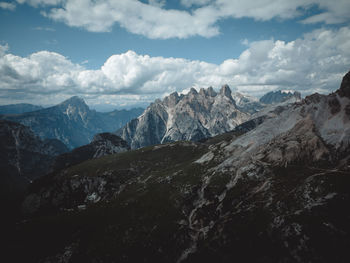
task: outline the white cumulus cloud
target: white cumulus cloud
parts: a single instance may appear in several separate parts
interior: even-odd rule
[[[175,91],[181,92],[193,86],[198,88],[212,86],[216,88],[226,83],[236,90],[258,96],[275,89],[292,89],[301,91],[304,95],[316,92],[328,93],[338,88],[342,77],[350,68],[350,30],[347,26],[336,30],[320,29],[307,34],[302,38],[287,42],[276,40],[265,40],[248,43],[247,49],[237,58],[228,59],[218,65],[196,60],[195,61],[179,58],[152,57],[147,55],[141,55],[131,51],[110,56],[98,70],[89,70],[83,65],[73,63],[67,58],[54,52],[42,51],[34,53],[27,57],[20,57],[8,52],[8,46],[0,46],[0,104],[6,104],[20,100],[34,103],[41,101],[50,100],[52,104],[73,95],[79,95],[85,97],[93,104],[113,103],[127,105],[153,100]]]
[[[6,2],[0,2],[0,8],[2,9],[6,9],[12,11],[14,11],[16,9],[16,5],[14,3]]]
[[[267,21],[275,18],[288,19],[307,15],[310,8],[317,8],[321,11],[317,14],[310,15],[302,20],[303,23],[318,23],[335,24],[349,22],[350,0],[342,0],[333,1],[325,0],[258,0],[191,0],[179,2],[188,10],[165,9],[166,0],[150,0],[146,2],[135,0],[51,0],[16,0],[21,4],[26,3],[35,7],[44,8],[41,13],[54,20],[63,22],[72,27],[80,27],[93,32],[110,32],[116,23],[132,33],[142,35],[152,39],[187,38],[192,36],[213,37],[220,33],[218,21],[223,19],[238,18],[250,18],[261,21]]]

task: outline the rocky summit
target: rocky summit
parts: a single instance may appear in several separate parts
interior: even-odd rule
[[[87,161],[64,169],[42,178],[33,183],[22,205],[25,220],[18,224],[11,232],[11,240],[15,245],[4,250],[16,261],[39,262],[251,262],[348,262],[350,258],[348,247],[350,240],[349,210],[350,198],[350,115],[348,111],[350,100],[346,95],[350,88],[345,77],[340,90],[329,95],[314,94],[297,103],[281,106],[272,113],[239,129],[198,142],[183,141],[152,146]],[[166,104],[178,105],[183,98],[198,100],[196,91],[192,90],[187,96],[174,95],[161,102],[156,103],[152,106],[159,110]],[[229,100],[226,88],[218,95],[207,89],[200,92],[224,102]]]
[[[219,93],[215,92],[211,86],[207,89],[201,89],[198,93],[193,87],[187,95],[180,95],[176,92],[169,95],[162,100],[157,100],[148,107],[141,116],[131,121],[116,133],[129,143],[133,149],[167,142],[186,140],[196,141],[223,133],[231,130],[238,125],[249,119],[250,114],[242,111],[238,108],[232,96],[229,86],[223,85]]]

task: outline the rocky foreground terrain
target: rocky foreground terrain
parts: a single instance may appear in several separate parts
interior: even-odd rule
[[[350,191],[350,72],[343,79],[340,89],[329,95],[314,94],[297,103],[281,106],[260,120],[251,121],[249,125],[238,126],[236,130],[199,142],[182,141],[157,145],[86,161],[46,176],[33,183],[22,205],[23,219],[14,228],[7,227],[7,245],[5,250],[12,260],[31,262],[260,262],[349,262],[350,226]]]
[[[51,171],[56,171],[82,162],[88,160],[115,153],[123,152],[130,149],[126,142],[116,135],[109,133],[104,133],[95,135],[91,143],[75,149],[71,151],[60,141],[56,139],[50,139],[42,140],[32,132],[30,128],[17,123],[5,120],[0,120],[0,167],[1,171],[0,182],[0,203],[7,215],[2,218],[8,218],[10,221],[13,216],[18,214],[18,206],[27,188],[34,180],[47,174]]]

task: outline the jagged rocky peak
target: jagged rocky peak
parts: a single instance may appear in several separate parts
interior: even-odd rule
[[[214,91],[213,87],[209,86],[211,87],[206,88],[208,89],[201,88],[199,94],[203,96],[215,97],[218,94]]]
[[[188,95],[193,94],[193,95],[197,95],[198,93],[196,89],[192,87],[189,92]]]
[[[343,96],[350,98],[350,70],[343,78],[341,84],[341,85],[338,91],[337,92],[341,97],[345,97]]]
[[[218,94],[214,91],[213,87],[210,86],[207,90],[207,94],[212,97],[214,97]]]
[[[184,95],[178,96],[180,95],[176,92],[171,93],[169,96],[168,96],[164,98],[164,102],[168,107],[172,107],[176,105],[182,97]]]
[[[230,87],[226,84],[222,86],[220,90],[220,94],[221,94],[227,97],[232,99],[231,92],[232,94]]]

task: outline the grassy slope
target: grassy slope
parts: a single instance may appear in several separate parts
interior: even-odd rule
[[[201,166],[192,163],[197,159],[208,149],[204,146],[191,143],[178,142],[173,144],[145,148],[120,154],[107,156],[82,163],[67,169],[66,178],[77,175],[85,177],[100,175],[107,171],[114,171],[116,176],[120,176],[125,169],[136,168],[138,175],[138,180],[127,186],[122,193],[112,200],[92,205],[86,210],[39,216],[19,226],[13,237],[17,249],[21,248],[22,254],[16,254],[14,250],[11,255],[34,262],[41,258],[61,252],[65,246],[70,245],[79,240],[78,252],[74,256],[76,261],[90,261],[95,258],[102,258],[107,262],[114,260],[132,262],[143,259],[153,259],[155,254],[162,261],[168,261],[180,253],[186,244],[187,238],[179,222],[183,217],[179,205],[186,203],[182,191],[196,192],[196,185],[200,182],[202,173]],[[34,189],[50,183],[52,175],[39,181],[32,187]],[[178,240],[184,240],[182,245]]]
[[[51,257],[52,263],[58,260],[52,255],[61,254],[70,246],[74,251],[71,262],[175,262],[183,251],[191,245],[191,232],[183,223],[187,218],[198,195],[203,177],[211,166],[215,165],[214,161],[201,165],[193,163],[207,151],[211,144],[229,140],[234,134],[224,134],[200,144],[182,142],[150,147],[88,161],[69,168],[58,176],[63,176],[66,181],[76,176],[88,178],[99,176],[112,171],[112,177],[118,177],[124,183],[129,183],[121,193],[114,198],[91,205],[83,211],[43,213],[18,226],[11,235],[13,250],[7,249],[16,261],[36,262],[41,259]],[[233,258],[243,262],[275,262],[279,261],[294,262],[299,256],[306,260],[325,262],[344,262],[350,258],[347,254],[346,244],[350,242],[348,221],[350,217],[347,207],[349,200],[348,188],[350,184],[349,172],[325,170],[301,165],[294,165],[284,168],[271,168],[270,172],[258,179],[241,180],[235,187],[228,191],[224,200],[220,203],[217,198],[231,178],[231,174],[219,173],[213,177],[204,192],[205,198],[211,201],[196,211],[196,218],[207,225],[211,220],[216,223],[205,239],[200,237],[197,246],[199,253],[189,255],[188,262],[231,262]],[[54,177],[52,175],[37,182],[33,187],[33,191],[51,184]],[[338,194],[332,199],[308,208],[307,204],[317,204],[319,199],[334,192]],[[125,178],[126,171],[133,171],[134,178]],[[256,191],[264,185],[270,185],[266,191]],[[301,226],[301,234],[294,228]],[[282,218],[281,223],[276,223],[276,218]]]

